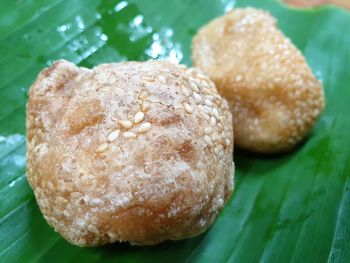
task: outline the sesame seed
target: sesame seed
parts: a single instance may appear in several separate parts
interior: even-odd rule
[[[215,108],[213,108],[212,111],[213,114],[218,120],[220,116],[219,117],[219,113],[217,109]]]
[[[231,142],[229,139],[226,139],[225,141],[227,146],[229,146]]]
[[[118,128],[117,130],[115,130],[108,135],[107,140],[108,142],[112,142],[114,141],[119,137],[120,131]]]
[[[312,116],[315,117],[316,117],[320,114],[320,110],[316,109],[312,112]]]
[[[208,99],[207,100],[206,98],[205,103],[207,106],[211,106],[214,104]]]
[[[197,92],[193,92],[193,96],[196,101],[201,101],[202,99],[202,98]]]
[[[124,131],[123,136],[128,139],[130,138],[134,138],[137,136],[132,132],[125,132]]]
[[[194,68],[191,68],[187,69],[186,73],[190,75],[193,75],[195,71],[195,69]]]
[[[148,111],[150,108],[150,103],[146,101],[143,101],[141,106],[141,110],[144,112]]]
[[[209,86],[207,82],[208,81],[203,80],[202,82],[201,80],[201,85],[205,88],[209,88]]]
[[[87,229],[91,232],[96,233],[94,234],[99,234],[99,231],[96,226],[89,224],[91,225],[88,225]]]
[[[214,96],[212,95],[207,95],[206,99],[207,98],[208,99],[212,102],[214,100]]]
[[[150,130],[152,125],[150,124],[152,123],[146,122],[142,124],[141,124],[138,129],[139,134],[140,133],[143,133],[148,131]]]
[[[295,140],[293,138],[289,138],[287,141],[292,144],[294,144]]]
[[[171,71],[169,69],[165,68],[160,68],[159,71],[163,73],[168,73]]]
[[[166,83],[166,78],[165,80],[164,76],[160,75],[158,75],[158,80],[163,83]]]
[[[210,119],[210,124],[214,126],[216,123],[216,118],[212,116]]]
[[[203,106],[201,105],[200,107],[202,111],[203,111],[208,114],[210,114],[211,111],[209,107],[207,106]]]
[[[143,72],[147,72],[152,71],[152,68],[148,65],[141,65],[141,67],[139,67],[139,71]]]
[[[206,127],[204,130],[205,133],[207,134],[211,134],[213,131],[212,127]]]
[[[119,121],[119,124],[124,128],[131,128],[132,126],[132,122],[128,120],[123,120]]]
[[[204,119],[209,120],[210,118],[210,116],[206,113],[204,111],[200,111],[200,114]]]
[[[59,196],[57,196],[56,199],[58,203],[65,203],[68,201],[64,198]]]
[[[183,105],[184,108],[187,113],[192,114],[193,113],[193,109],[192,108],[188,103],[184,102]]]
[[[235,79],[237,83],[238,82],[241,80],[242,80],[242,76],[241,75],[237,75]]]
[[[88,243],[87,242],[85,239],[81,238],[77,241],[79,245],[84,246]]]
[[[186,71],[187,69],[187,67],[181,64],[180,64],[178,65],[177,65],[180,70]]]
[[[194,83],[196,82],[190,81],[190,86],[192,89],[194,91],[198,93],[199,91],[199,90],[196,84]]]
[[[73,192],[69,195],[73,198],[79,198],[82,194],[79,192]]]
[[[216,90],[216,86],[215,86],[214,82],[208,81],[210,82],[207,82],[209,86],[210,89],[215,90]]]
[[[190,92],[189,91],[186,87],[182,86],[181,88],[182,92],[185,96],[190,96]]]
[[[205,88],[204,86],[203,91],[204,91],[208,94],[213,94],[214,92],[214,91],[208,88]]]
[[[134,116],[134,123],[138,124],[139,123],[144,119],[144,113],[142,112],[137,112]]]
[[[54,185],[49,181],[47,182],[47,186],[50,191],[54,191],[55,189]]]
[[[218,140],[218,133],[216,132],[214,132],[211,137],[212,141],[214,141]]]
[[[204,138],[205,141],[208,145],[213,146],[213,143],[211,139],[208,135],[205,135]]]
[[[103,143],[101,144],[100,144],[96,150],[96,152],[104,152],[106,149],[107,151],[108,145],[107,143]]]
[[[110,74],[112,75],[109,77],[109,82],[112,83],[116,82],[116,80],[117,80],[115,75],[114,74]]]
[[[110,86],[102,86],[98,88],[98,91],[104,92],[109,91],[112,89]]]
[[[142,80],[148,82],[154,82],[155,80],[156,79],[152,76],[150,76],[144,75],[143,77],[142,75]]]
[[[107,232],[108,235],[112,241],[114,241],[118,239],[118,235],[112,232]]]
[[[206,81],[204,79],[206,79],[206,75],[205,77],[202,73],[198,72],[197,75],[198,78],[203,79],[204,82]]]
[[[148,91],[144,90],[143,89],[140,93],[139,98],[143,100],[147,98],[149,95]]]
[[[217,155],[220,153],[221,149],[220,147],[216,147],[214,150],[214,153]]]
[[[118,117],[114,115],[112,117],[111,115],[111,120],[115,121],[116,123],[118,121]]]

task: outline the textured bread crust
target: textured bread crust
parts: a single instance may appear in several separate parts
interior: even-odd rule
[[[201,29],[194,38],[192,54],[194,65],[208,74],[215,83],[218,90],[229,102],[233,113],[235,141],[236,146],[252,151],[264,153],[273,153],[289,150],[305,137],[313,126],[324,107],[324,96],[320,82],[315,78],[300,51],[276,28],[276,20],[266,12],[251,8],[235,9],[227,14],[212,21]]]
[[[219,211],[231,195],[233,188],[233,144],[232,117],[227,102],[218,95],[214,84],[198,71],[164,61],[132,62],[104,64],[91,69],[80,68],[62,59],[41,72],[31,88],[27,111],[27,176],[46,221],[67,240],[80,246],[94,246],[117,241],[128,241],[133,244],[154,244],[168,239],[175,240],[194,236],[206,230],[213,222]]]

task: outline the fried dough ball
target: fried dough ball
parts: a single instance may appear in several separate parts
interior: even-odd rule
[[[276,20],[267,12],[251,8],[235,9],[227,14],[212,21],[199,30],[193,41],[192,55],[194,66],[204,71],[215,83],[219,92],[228,100],[233,114],[235,145],[241,148],[262,153],[275,153],[290,150],[309,133],[324,107],[324,97],[321,85],[312,73],[302,54],[276,26]]]
[[[48,223],[66,239],[72,243],[81,246],[95,246],[118,241],[128,241],[133,244],[146,245],[158,243],[168,239],[176,240],[194,236],[203,232],[212,224],[218,213],[230,196],[233,189],[233,147],[232,118],[227,101],[218,95],[214,84],[197,70],[163,61],[133,62],[102,64],[92,69],[80,68],[62,59],[41,72],[31,88],[27,111],[27,176],[41,211]]]

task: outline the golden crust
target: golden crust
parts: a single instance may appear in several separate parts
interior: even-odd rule
[[[51,226],[69,241],[80,246],[94,246],[117,241],[128,241],[133,244],[154,244],[169,239],[175,240],[193,236],[205,231],[213,222],[217,214],[231,195],[233,188],[233,173],[232,152],[233,146],[232,119],[227,102],[218,95],[214,84],[198,71],[164,61],[132,62],[105,64],[89,69],[80,68],[62,59],[41,72],[31,88],[27,111],[27,176],[43,215]]]
[[[227,14],[212,21],[201,29],[193,39],[193,45],[192,54],[194,66],[206,72],[215,83],[219,91],[229,102],[233,113],[235,141],[236,146],[253,151],[265,153],[271,153],[289,150],[308,134],[324,107],[324,97],[320,82],[315,78],[300,51],[276,28],[276,20],[266,12],[251,8],[235,9]]]

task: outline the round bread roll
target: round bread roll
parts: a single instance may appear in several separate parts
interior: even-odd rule
[[[81,68],[61,59],[41,72],[31,88],[27,111],[27,176],[40,208],[47,222],[67,240],[79,246],[95,246],[118,241],[128,241],[132,244],[147,245],[169,240],[176,240],[198,235],[209,227],[232,193],[233,187],[233,144],[232,117],[227,102],[218,95],[214,84],[198,71],[164,61],[132,62],[103,64],[91,69]]]
[[[212,21],[201,29],[193,39],[193,45],[192,54],[194,65],[206,73],[215,83],[218,90],[228,101],[232,109],[234,123],[235,145],[241,148],[260,153],[275,153],[290,150],[308,134],[324,107],[324,96],[320,82],[314,77],[301,52],[276,28],[276,20],[266,12],[251,8],[235,9],[227,14]]]

